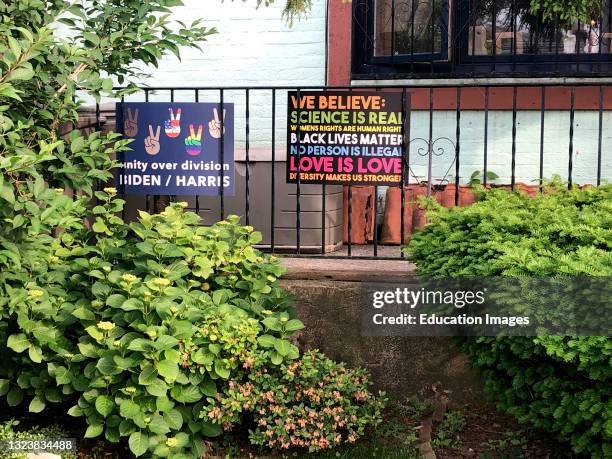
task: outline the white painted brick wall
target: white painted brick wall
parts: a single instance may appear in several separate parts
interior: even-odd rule
[[[159,85],[235,86],[252,85],[318,85],[324,83],[324,66],[325,0],[315,0],[311,13],[306,20],[296,21],[291,29],[281,17],[284,1],[279,0],[269,7],[256,8],[256,0],[184,0],[185,7],[176,8],[173,18],[187,22],[202,17],[206,26],[217,28],[219,33],[210,37],[208,41],[203,43],[203,53],[193,49],[183,50],[181,63],[173,56],[166,57],[148,83]]]
[[[595,183],[597,174],[598,140],[598,111],[576,111],[574,123],[573,158],[573,178],[576,183]],[[517,116],[516,139],[516,180],[535,185],[539,176],[540,146],[540,111],[518,111]],[[569,111],[552,111],[546,111],[544,143],[544,178],[551,178],[555,173],[567,181],[569,153]],[[512,148],[512,111],[490,111],[489,116],[488,141],[488,169],[501,177],[496,183],[510,184]],[[460,179],[463,184],[475,170],[483,171],[484,142],[484,111],[466,111],[461,114],[460,137]],[[455,172],[454,157],[454,145],[440,140],[435,146],[445,148],[444,154],[433,158],[433,181],[445,178],[454,181]],[[612,132],[606,128],[612,124],[612,112],[606,111],[603,118],[602,149],[602,179],[612,180]],[[456,111],[434,111],[433,138],[447,137],[454,142],[456,138]],[[429,112],[420,111],[412,113],[410,137],[429,138]],[[427,157],[420,157],[416,150],[424,144],[414,141],[411,150],[411,169],[419,181],[427,179]],[[417,180],[412,176],[412,182]]]

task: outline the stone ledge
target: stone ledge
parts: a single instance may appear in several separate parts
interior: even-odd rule
[[[375,282],[394,281],[409,279],[415,276],[415,265],[404,260],[385,260],[333,259],[298,257],[281,257],[281,263],[288,270],[282,279],[295,280],[330,280],[360,282]]]

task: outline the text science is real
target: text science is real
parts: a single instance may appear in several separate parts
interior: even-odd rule
[[[234,104],[223,103],[223,107],[218,103],[169,103],[147,102],[143,103],[118,103],[116,107],[117,113],[117,132],[121,132],[125,138],[133,139],[129,145],[130,151],[124,153],[120,159],[121,165],[117,178],[117,188],[124,194],[181,195],[219,195],[234,196]]]
[[[409,99],[400,93],[329,91],[293,91],[288,93],[287,141],[288,148],[286,178],[288,183],[299,183],[310,184],[400,185],[402,178],[403,143],[406,107],[402,107],[402,101]]]

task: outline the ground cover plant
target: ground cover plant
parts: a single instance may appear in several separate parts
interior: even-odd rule
[[[524,194],[495,190],[484,193],[481,200],[470,207],[447,209],[437,208],[430,213],[431,222],[405,249],[411,260],[417,263],[419,275],[427,276],[612,276],[612,186],[568,190],[558,184],[549,187],[544,194],[531,198]],[[575,451],[595,457],[605,457],[612,454],[612,403],[610,396],[612,377],[612,341],[605,337],[576,337],[544,336],[535,338],[523,337],[482,337],[463,340],[463,348],[471,358],[471,363],[485,375],[487,391],[498,400],[499,407],[517,417],[519,421],[544,429],[569,442]]]

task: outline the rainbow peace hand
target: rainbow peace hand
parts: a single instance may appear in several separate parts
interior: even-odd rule
[[[170,116],[169,120],[164,121],[164,130],[166,135],[171,138],[175,138],[179,136],[181,131],[180,120],[182,111],[179,107],[175,116],[172,108],[169,109]]]
[[[199,155],[202,151],[202,132],[203,128],[202,124],[199,125],[197,135],[194,131],[194,126],[189,124],[190,134],[185,140],[186,151],[188,155],[193,156]]]

